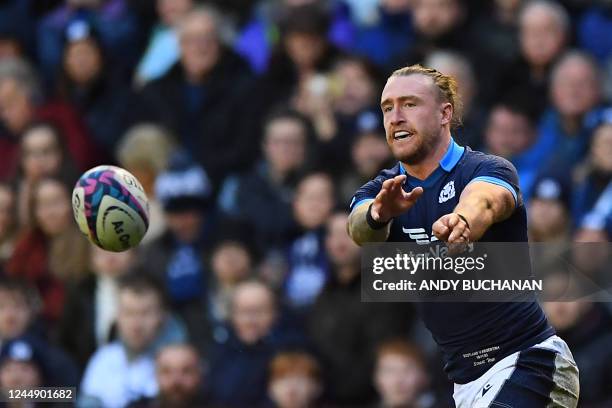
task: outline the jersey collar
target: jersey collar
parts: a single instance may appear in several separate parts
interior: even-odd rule
[[[439,162],[440,167],[445,171],[448,172],[452,171],[459,161],[464,153],[465,147],[461,146],[455,142],[453,138],[451,137],[450,145],[445,154]],[[400,161],[399,166],[400,170],[400,174],[408,175],[406,172]]]

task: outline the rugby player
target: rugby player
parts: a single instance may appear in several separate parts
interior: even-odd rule
[[[456,246],[476,241],[489,242],[527,242],[527,220],[515,168],[505,159],[475,151],[457,144],[452,138],[451,131],[459,122],[460,106],[455,79],[435,70],[413,65],[397,70],[389,77],[382,93],[381,101],[387,142],[398,163],[358,189],[352,200],[348,229],[352,238],[359,245],[369,242],[412,242],[425,243],[440,240]],[[455,384],[453,397],[458,408],[503,407],[531,408],[558,407],[576,408],[579,394],[578,370],[571,353],[565,342],[555,334],[536,300],[524,302],[458,303],[419,303],[423,319],[442,352],[447,376]],[[477,358],[486,353],[487,359]]]

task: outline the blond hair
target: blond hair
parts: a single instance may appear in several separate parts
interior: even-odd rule
[[[418,74],[426,76],[431,78],[438,89],[440,98],[442,101],[450,103],[453,109],[453,114],[450,127],[455,128],[461,125],[461,116],[462,104],[458,92],[457,82],[452,76],[446,75],[432,68],[428,68],[424,67],[419,64],[416,64],[395,70],[391,75],[391,77],[398,76],[406,76]]]
[[[116,149],[116,155],[120,165],[127,168],[143,168],[156,173],[166,170],[170,156],[175,147],[173,136],[164,128],[152,123],[140,123],[130,128],[120,140]]]

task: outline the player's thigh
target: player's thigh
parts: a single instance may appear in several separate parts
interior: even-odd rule
[[[476,407],[507,408],[545,408],[552,407],[575,408],[578,402],[579,390],[578,371],[571,354],[544,348],[533,347],[520,353],[513,373],[504,382],[497,393],[477,402]]]

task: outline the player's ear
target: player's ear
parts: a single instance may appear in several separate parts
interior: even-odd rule
[[[453,108],[451,104],[447,102],[441,104],[441,125],[451,124],[453,113]]]

